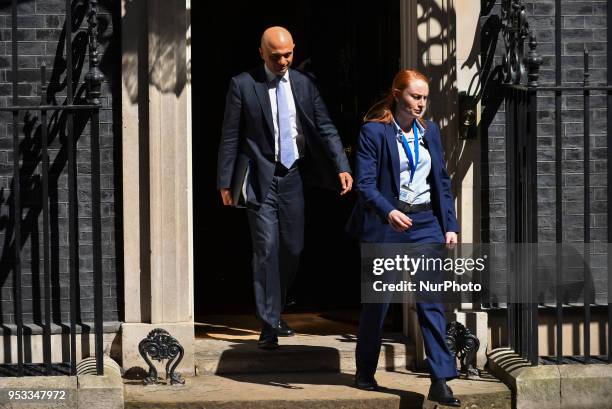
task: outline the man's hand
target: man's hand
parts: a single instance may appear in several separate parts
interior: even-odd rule
[[[457,233],[455,232],[446,232],[445,237],[445,243],[448,245],[450,245],[449,248],[454,248],[454,244],[455,246],[457,243]]]
[[[340,194],[343,195],[347,193],[352,189],[352,185],[353,181],[352,176],[347,172],[343,172],[339,174],[340,183],[341,181],[342,190]]]
[[[402,232],[408,229],[412,226],[412,221],[407,215],[403,213],[398,210],[392,210],[388,215],[388,221],[392,228],[398,232]]]
[[[231,190],[228,188],[222,188],[221,187],[220,192],[224,206],[234,206],[234,204],[231,195]]]

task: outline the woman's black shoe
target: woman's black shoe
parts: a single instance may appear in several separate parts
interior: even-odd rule
[[[429,392],[427,399],[431,401],[434,401],[447,406],[460,407],[461,403],[459,399],[455,398],[451,389],[446,383],[444,379],[440,379],[433,382],[430,387]]]
[[[378,390],[378,385],[373,375],[365,375],[358,372],[355,376],[355,380],[354,384],[356,388],[363,390],[370,391],[374,391]]]

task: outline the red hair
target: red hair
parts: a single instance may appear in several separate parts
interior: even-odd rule
[[[396,105],[395,93],[402,93],[404,89],[408,87],[411,81],[417,80],[421,80],[428,84],[430,81],[425,75],[414,69],[400,70],[394,77],[391,90],[387,93],[386,97],[373,105],[368,111],[363,118],[364,122],[381,122],[387,124],[392,123],[393,115]],[[421,118],[417,118],[421,125],[425,126],[425,120]]]

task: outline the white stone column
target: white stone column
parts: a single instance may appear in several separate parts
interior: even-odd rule
[[[457,191],[457,213],[461,226],[461,243],[478,243],[480,239],[480,206],[481,202],[480,183],[481,146],[479,134],[477,138],[460,141],[456,138],[456,151],[461,153],[454,156],[455,161],[452,165],[456,180],[461,187]],[[481,84],[478,69],[480,65],[480,34],[479,27],[480,3],[475,3],[470,0],[454,0],[457,25],[457,36],[456,40],[457,48],[456,66],[457,74],[457,92],[464,92],[474,97],[480,89]],[[480,119],[480,101],[476,107],[477,123]],[[457,111],[458,121],[460,116]]]
[[[458,187],[456,204],[457,214],[461,228],[460,243],[480,243],[481,195],[481,144],[479,131],[475,139],[460,140],[456,139],[455,151],[461,153],[454,156],[452,166],[454,177],[454,181]],[[456,61],[457,73],[457,90],[472,96],[477,94],[481,86],[478,69],[480,65],[480,35],[479,26],[480,4],[469,0],[454,0],[457,25],[456,35],[457,53]],[[468,328],[480,340],[480,346],[476,360],[478,367],[482,368],[487,361],[486,352],[488,345],[488,316],[486,312],[478,311],[478,306],[474,306],[470,303],[465,303],[448,316],[449,320],[460,322]],[[476,105],[477,124],[480,120],[480,102]]]
[[[447,165],[456,197],[456,211],[461,230],[459,237],[460,243],[474,243],[479,241],[480,231],[480,139],[459,140],[459,92],[466,91],[471,95],[475,94],[480,81],[477,70],[480,46],[478,27],[480,4],[472,0],[402,0],[400,4],[401,16],[401,59],[403,68],[417,68],[431,78],[430,89],[430,102],[427,116],[439,125],[446,155]],[[448,313],[449,320],[469,324],[468,328],[482,341],[478,357],[478,365],[482,367],[486,361],[485,352],[487,345],[487,314],[482,312],[471,312],[472,304],[459,305],[461,312]],[[424,348],[414,304],[407,304],[405,311],[404,333],[415,342],[417,366],[422,366],[425,356]]]
[[[185,355],[179,367],[180,372],[191,375],[194,371],[193,348],[194,333],[193,314],[192,217],[190,92],[189,1],[150,0],[146,2],[128,2],[124,1],[122,25],[123,35],[123,139],[125,282],[125,322],[122,328],[122,352],[124,369],[146,366],[138,352],[138,343],[154,328],[164,328],[185,347]]]

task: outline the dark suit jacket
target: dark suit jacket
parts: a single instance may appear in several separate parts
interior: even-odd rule
[[[375,122],[368,122],[361,127],[356,156],[355,171],[355,188],[360,196],[347,225],[347,232],[365,242],[382,242],[389,212],[394,209],[399,196],[400,179],[399,155],[394,125]],[[431,189],[432,206],[444,232],[459,232],[459,227],[456,219],[450,181],[445,164],[439,129],[435,123],[427,121],[424,139],[431,157],[431,171],[428,179]]]
[[[252,71],[242,73],[232,78],[227,95],[221,141],[218,156],[217,188],[230,188],[237,155],[246,155],[249,161],[249,175],[247,179],[247,206],[257,208],[263,202],[272,180],[275,167],[275,150],[273,120],[265,70],[263,64]],[[290,68],[289,75],[297,112],[305,139],[305,151],[302,163],[302,173],[305,184],[338,190],[341,186],[337,174],[351,171],[339,135],[331,120],[317,88],[309,76]]]

